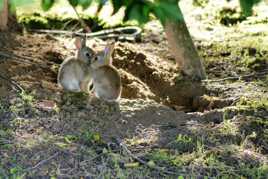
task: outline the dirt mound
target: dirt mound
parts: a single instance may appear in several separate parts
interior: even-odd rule
[[[178,68],[172,63],[170,63],[164,59],[162,59],[155,55],[146,51],[142,50],[131,44],[127,43],[119,43],[115,49],[114,58],[114,65],[118,68],[124,71],[124,74],[129,74],[126,76],[121,74],[123,81],[127,81],[123,78],[130,76],[134,76],[142,82],[145,86],[145,90],[139,91],[142,93],[148,93],[147,89],[151,90],[148,92],[154,95],[148,95],[144,94],[141,96],[146,96],[159,102],[172,107],[177,106],[186,106],[190,109],[192,105],[193,97],[202,95],[204,93],[204,89],[201,84],[188,82],[187,79],[179,80]],[[126,88],[123,97],[129,97],[133,90],[132,88]]]
[[[190,110],[194,96],[200,96],[203,92],[203,88],[198,84],[193,84],[186,81],[178,81],[178,70],[175,64],[164,60],[149,51],[138,48],[138,46],[128,43],[117,43],[114,54],[114,65],[119,69],[123,84],[123,88],[122,97],[129,99],[152,99],[159,103],[162,103],[172,107],[177,106],[185,106]],[[11,58],[7,60],[9,64],[8,72],[12,78],[20,83],[24,88],[30,92],[34,92],[38,96],[44,98],[50,98],[50,96],[55,96],[56,92],[60,90],[57,85],[57,74],[60,63],[68,56],[73,55],[73,50],[68,50],[65,43],[68,39],[61,39],[57,40],[48,35],[38,35],[34,34],[18,35],[8,34],[8,37],[1,33],[1,39],[9,42],[4,45],[4,49],[12,55],[18,55],[26,58],[24,59]],[[105,42],[95,42],[93,49],[96,48]],[[15,39],[16,44],[10,43]],[[88,44],[92,44],[91,39]],[[12,54],[15,50],[16,54]]]

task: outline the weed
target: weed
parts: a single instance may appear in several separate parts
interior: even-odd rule
[[[23,168],[22,167],[18,165],[19,166],[16,166],[12,168],[9,169],[9,174],[10,178],[23,179],[25,174],[24,173]]]
[[[256,84],[262,87],[266,87],[264,88],[268,89],[268,75],[266,75],[265,78],[264,78],[260,80],[256,80]]]
[[[190,136],[179,134],[176,139],[177,140],[173,141],[170,143],[170,147],[176,149],[179,153],[190,152],[194,151],[197,146],[196,143],[196,139]]]
[[[236,125],[230,120],[227,120],[225,119],[222,124],[223,124],[220,129],[220,132],[226,135],[236,135],[238,131],[238,129]]]
[[[73,135],[66,135],[64,136],[64,140],[66,143],[70,143],[78,141],[79,138],[77,136]]]
[[[250,100],[250,99],[244,97],[243,99],[242,97],[238,103],[238,106],[247,106],[253,109],[260,110],[268,110],[268,99],[264,98]]]
[[[168,153],[170,151],[163,149],[158,149],[160,150],[156,150],[151,153],[149,159],[150,157],[151,162],[150,160],[151,164],[153,161],[157,161],[159,163],[164,164],[168,164],[172,161],[173,157]]]
[[[28,104],[32,104],[32,103],[34,100],[34,96],[30,94],[25,93],[27,92],[24,92],[20,93],[20,96],[25,103]]]
[[[262,152],[267,152],[268,150],[267,146],[268,138],[268,123],[266,119],[257,117],[247,117],[245,122],[241,125],[240,129],[247,137],[247,141],[253,141],[256,146],[261,148],[264,151]]]
[[[83,144],[84,143],[86,145],[90,146],[97,143],[98,144],[102,143],[101,137],[99,133],[95,133],[90,131],[83,131],[81,135],[79,137]]]

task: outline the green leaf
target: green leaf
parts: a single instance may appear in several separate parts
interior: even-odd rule
[[[88,8],[92,2],[92,0],[79,0],[79,3],[83,8],[84,9]]]
[[[166,18],[165,17],[165,13],[161,10],[163,9],[157,8],[153,8],[153,12],[156,17],[163,23],[164,22]]]
[[[108,0],[97,0],[98,4],[97,8],[97,12],[100,12],[102,8],[106,3]]]
[[[0,0],[0,12],[2,10],[3,6],[3,0]]]
[[[34,0],[10,0],[10,3],[15,6],[20,6],[30,4],[34,2]]]
[[[132,0],[111,0],[111,1],[113,5],[114,11],[113,9],[113,14],[117,13],[120,8],[124,6],[127,8],[131,8],[135,5],[137,4],[144,3],[143,0],[134,0],[136,1]]]
[[[54,0],[42,0],[41,2],[41,6],[44,11],[46,11],[50,9],[53,5],[54,4]]]
[[[126,15],[126,20],[136,20],[141,24],[143,24],[148,21],[149,17],[148,19],[149,14],[148,7],[145,6],[141,4],[137,4],[133,6],[130,10],[126,11],[127,12]],[[143,14],[146,13],[148,14]]]
[[[17,7],[20,6],[29,4],[33,3],[33,0],[10,0],[9,2],[9,6],[10,10],[12,13],[15,12]],[[0,0],[1,1],[3,2],[3,0]],[[3,4],[2,2],[1,4]]]
[[[262,0],[240,0],[239,3],[240,1],[240,5],[243,12],[246,17],[251,16],[252,14],[252,10],[253,6],[261,1]]]
[[[116,14],[123,5],[124,7],[124,2],[120,0],[111,0],[111,1],[113,5],[113,14]]]
[[[183,18],[182,14],[178,5],[178,1],[176,0],[171,0],[167,1],[161,0],[163,1],[158,1],[158,2],[154,4],[153,11],[157,18],[163,23],[167,20],[171,20],[176,21],[182,20]]]
[[[78,0],[68,0],[69,4],[73,6],[74,7],[76,7],[78,4]]]
[[[137,162],[133,162],[131,163],[126,163],[125,162],[124,167],[129,168],[135,168],[139,167],[139,163]]]
[[[154,168],[156,165],[154,161],[151,160],[147,162],[147,164],[150,168]]]

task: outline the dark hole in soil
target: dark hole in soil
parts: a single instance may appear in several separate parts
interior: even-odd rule
[[[46,57],[44,57],[48,59],[48,60],[53,62],[57,64],[61,64],[63,62],[64,58],[61,53],[54,51],[48,51],[45,53]]]

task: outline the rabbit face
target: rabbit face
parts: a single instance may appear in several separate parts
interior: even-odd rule
[[[112,53],[114,48],[114,44],[109,44],[111,45],[106,46],[104,50],[94,55],[94,57],[92,59],[91,63],[91,67],[96,69],[97,68],[101,67],[102,66],[108,65],[112,65]]]
[[[91,63],[91,59],[92,59],[94,55],[94,51],[90,48],[86,46],[86,39],[84,38],[78,37],[75,39],[75,43],[74,43],[76,47],[77,51],[76,57],[78,58],[78,59],[90,64]]]
[[[104,55],[102,52],[97,54],[91,59],[91,64],[90,62],[91,67],[95,69],[100,67],[104,65],[106,65],[104,59]]]
[[[78,59],[79,59],[89,64],[90,64],[92,59],[94,56],[94,51],[88,47],[84,46],[86,47],[83,47],[79,50],[78,51],[77,55]]]

